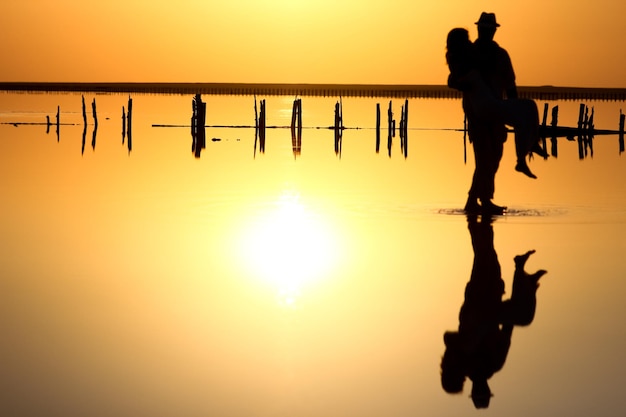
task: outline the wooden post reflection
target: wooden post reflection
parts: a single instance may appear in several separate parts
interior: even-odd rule
[[[92,149],[95,150],[96,143],[96,139],[98,124],[96,108],[96,104],[95,97],[92,102],[92,112],[94,121],[94,125],[92,137]]]

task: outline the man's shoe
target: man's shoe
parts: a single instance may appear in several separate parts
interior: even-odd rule
[[[482,212],[485,214],[498,215],[502,215],[506,212],[507,208],[506,206],[499,206],[490,201],[483,201],[485,202],[481,202]]]
[[[468,214],[477,214],[481,212],[481,207],[476,199],[473,199],[469,198],[464,208],[465,213]]]

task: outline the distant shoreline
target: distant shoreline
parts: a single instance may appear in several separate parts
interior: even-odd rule
[[[301,84],[279,83],[108,83],[90,82],[80,83],[58,82],[0,82],[0,92],[59,92],[165,94],[178,95],[196,94],[219,95],[282,95],[295,96],[356,97],[423,98],[456,99],[461,97],[459,92],[444,85],[404,85],[368,84]],[[597,88],[538,86],[518,86],[520,96],[540,100],[583,100],[626,101],[626,88]]]

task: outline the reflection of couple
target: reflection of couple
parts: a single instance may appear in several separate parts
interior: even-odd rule
[[[493,40],[498,25],[494,13],[482,13],[477,23],[478,37],[474,43],[470,42],[467,30],[456,28],[449,32],[447,40],[447,50],[446,57],[450,71],[448,85],[463,92],[463,108],[467,117],[469,137],[474,147],[475,161],[475,170],[465,209],[468,213],[502,214],[507,209],[492,203],[495,185],[495,177],[503,152],[503,144],[506,140],[507,130],[506,125],[514,127],[517,162],[514,169],[532,178],[536,178],[527,165],[526,158],[532,151],[547,156],[539,144],[539,124],[537,107],[534,101],[518,98],[514,72],[508,53]]]
[[[510,299],[502,300],[505,285],[501,275],[501,269],[494,246],[492,220],[489,216],[484,216],[479,223],[476,216],[469,215],[468,223],[474,254],[474,260],[470,279],[465,288],[465,299],[459,314],[459,326],[457,331],[449,331],[444,333],[445,351],[441,364],[441,380],[444,390],[449,393],[461,393],[467,377],[472,381],[472,399],[477,409],[488,407],[491,395],[488,379],[504,365],[510,346],[513,327],[529,325],[534,317],[536,305],[536,294],[539,279],[545,274],[546,270],[540,270],[533,274],[529,274],[524,271],[525,263],[534,251],[527,252],[514,258],[515,268],[512,293]]]

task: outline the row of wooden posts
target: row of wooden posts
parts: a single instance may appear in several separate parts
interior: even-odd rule
[[[406,159],[408,155],[408,99],[405,99],[405,103],[401,108],[401,116],[399,130],[401,150]],[[393,111],[392,100],[389,103],[387,114],[388,130],[387,128],[388,134],[387,143],[388,155],[391,156],[392,143],[396,133],[396,122]],[[379,153],[380,149],[381,135],[380,136],[381,114],[381,110],[380,103],[377,103],[376,108],[376,153]]]
[[[625,116],[620,109],[619,130],[614,130],[596,129],[594,122],[594,108],[590,108],[582,102],[579,106],[579,115],[576,127],[568,127],[558,126],[558,105],[552,108],[550,125],[547,124],[547,118],[549,107],[548,103],[544,103],[543,117],[540,129],[544,149],[547,149],[547,138],[549,137],[551,142],[550,153],[554,158],[558,156],[557,137],[565,137],[571,141],[577,140],[579,159],[583,159],[589,156],[593,156],[593,140],[596,135],[618,135],[619,153],[624,153],[624,120]]]
[[[593,139],[595,135],[619,134],[620,155],[624,150],[624,114],[620,112],[620,123],[619,130],[597,130],[594,125],[594,109],[588,107],[584,104],[580,104],[578,127],[568,127],[558,126],[558,105],[552,108],[552,117],[551,124],[547,124],[549,105],[545,103],[543,111],[543,118],[540,128],[544,149],[547,149],[547,138],[551,138],[551,147],[550,152],[554,157],[558,157],[557,138],[562,136],[572,141],[577,135],[579,144],[579,156],[583,158],[593,153]],[[388,155],[391,156],[392,145],[397,131],[399,132],[401,153],[408,158],[408,127],[409,105],[407,98],[401,108],[399,127],[397,129],[393,109],[393,101],[389,102],[387,113],[387,143]],[[206,118],[206,103],[202,102],[200,94],[196,94],[193,100],[192,131],[193,142],[192,149],[196,157],[200,156],[200,151],[206,147],[206,141],[204,129]],[[255,123],[255,155],[258,143],[258,152],[265,153],[266,129],[271,128],[278,128],[287,126],[266,126],[266,103],[264,98],[257,103],[256,95],[254,99]],[[293,103],[290,128],[292,136],[292,145],[294,157],[301,155],[302,135],[302,102],[301,98],[296,98]],[[334,124],[327,128],[334,130],[334,147],[336,155],[341,156],[343,131],[350,128],[344,126],[342,104],[341,97],[334,106]],[[376,103],[376,152],[379,153],[381,144],[381,104]],[[464,138],[467,139],[467,122],[464,123]],[[465,160],[467,160],[466,141],[465,139]]]
[[[302,117],[302,99],[298,98],[293,102],[291,123],[290,127],[292,135],[292,146],[295,157],[301,154]],[[334,124],[328,128],[334,130],[334,148],[336,156],[341,157],[343,133],[346,128],[343,119],[343,107],[341,97],[334,105]],[[264,152],[265,148],[266,111],[265,100],[260,101],[261,112],[257,114],[256,96],[255,98],[255,129],[258,133],[259,141],[259,148],[260,152]],[[406,158],[408,155],[408,99],[406,99],[401,111],[400,129],[401,149]],[[392,102],[390,100],[388,114],[388,150],[389,156],[391,155],[392,141],[396,134],[396,122],[393,117]],[[377,103],[376,144],[376,152],[378,153],[380,149],[380,136],[381,128],[380,103]],[[257,135],[255,133],[255,151],[256,149]]]
[[[123,105],[122,110],[122,144],[126,142],[129,153],[132,149],[132,99],[129,95],[127,111]],[[98,125],[98,121],[96,105],[96,99],[94,98],[91,104],[93,121],[93,127],[92,140],[91,144],[93,149],[95,150]],[[84,96],[81,96],[82,102],[82,112],[84,129],[82,135],[82,144],[81,153],[84,153],[88,121],[86,105]],[[60,106],[57,106],[56,120],[55,124],[56,130],[57,141],[60,141],[60,137],[61,115]],[[53,123],[51,121],[49,115],[46,115],[46,122],[47,128],[46,133],[48,134]]]
[[[558,157],[557,138],[564,137],[572,141],[578,139],[579,155],[581,159],[593,154],[593,140],[596,135],[618,134],[619,140],[619,153],[624,153],[624,128],[625,116],[620,109],[619,130],[606,130],[596,129],[594,123],[594,109],[580,103],[577,127],[558,126],[558,105],[552,108],[552,119],[549,126],[547,122],[549,106],[546,102],[543,109],[543,118],[540,128],[544,149],[547,149],[547,138],[551,139],[550,155]],[[399,129],[397,129],[391,100],[388,107],[388,132],[387,145],[389,157],[391,156],[392,142],[399,130],[401,150],[404,156],[408,157],[408,99],[405,99],[400,118]],[[197,158],[206,146],[206,139],[204,127],[206,122],[206,103],[202,102],[200,93],[193,98],[192,133],[193,140],[192,149]],[[258,109],[256,95],[254,99],[255,121],[255,154],[258,145],[259,152],[265,152],[266,129],[271,127],[266,125],[266,105],[264,99],[259,101]],[[291,123],[292,145],[295,158],[301,154],[302,132],[302,98],[296,98],[293,103]],[[334,144],[336,154],[341,157],[343,130],[350,128],[344,126],[341,97],[335,104],[334,125],[327,128],[334,130]],[[122,145],[127,140],[128,151],[132,151],[132,99],[129,95],[127,108],[122,107]],[[376,103],[376,152],[380,152],[381,138],[381,105]],[[57,140],[60,140],[61,112],[58,105],[54,124],[48,114],[46,118],[47,134],[52,126],[56,126]],[[95,148],[98,123],[95,97],[91,103],[93,122],[92,148]],[[85,147],[87,124],[87,111],[84,96],[82,96],[82,107],[84,127],[83,134],[83,152]],[[467,138],[467,124],[463,129]],[[274,128],[283,126],[270,126]]]

